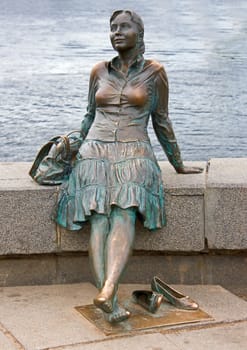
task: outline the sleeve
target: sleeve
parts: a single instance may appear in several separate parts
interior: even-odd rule
[[[155,83],[153,103],[153,107],[151,112],[153,127],[156,135],[163,149],[166,154],[169,161],[176,170],[183,168],[183,163],[180,152],[179,146],[178,146],[171,122],[168,115],[168,110],[169,88],[167,76],[163,67],[161,67],[158,72],[155,79]]]
[[[88,100],[87,111],[82,120],[81,125],[81,135],[82,139],[85,139],[92,124],[94,120],[95,116],[96,105],[95,101],[96,85],[96,70],[95,66],[92,70],[90,77],[89,85]]]

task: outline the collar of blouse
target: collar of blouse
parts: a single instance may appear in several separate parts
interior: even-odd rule
[[[128,74],[131,73],[137,73],[141,71],[142,71],[145,62],[144,58],[142,54],[138,54],[138,56],[134,58],[130,65]],[[108,67],[109,73],[113,70],[119,72],[120,70],[121,65],[120,61],[119,56],[116,56],[109,62]]]

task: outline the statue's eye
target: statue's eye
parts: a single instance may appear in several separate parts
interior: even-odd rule
[[[122,23],[121,28],[124,29],[129,29],[130,27],[129,23]]]
[[[116,31],[117,30],[117,26],[118,25],[114,24],[110,26],[112,27],[110,28],[112,32]]]

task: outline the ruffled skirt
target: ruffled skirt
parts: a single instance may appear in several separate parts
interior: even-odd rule
[[[160,168],[159,167],[151,146],[149,142],[104,142],[93,140],[87,140],[83,142],[76,159],[75,165],[69,178],[60,188],[55,220],[60,225],[70,230],[79,230],[84,224],[94,212],[101,214],[109,215],[114,205],[124,209],[131,207],[136,207],[145,227],[149,229],[154,229],[159,228],[165,225],[164,199],[164,194]]]

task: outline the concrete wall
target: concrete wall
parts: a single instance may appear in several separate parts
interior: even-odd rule
[[[202,174],[184,175],[176,174],[168,162],[160,162],[163,175],[166,197],[167,226],[154,232],[150,232],[137,223],[137,236],[135,246],[136,254],[157,256],[173,254],[191,255],[200,254],[213,254],[224,251],[231,252],[246,253],[247,246],[247,157],[237,159],[213,159],[207,164],[203,162],[186,162],[187,165],[194,165],[203,166],[205,170]],[[31,163],[0,163],[0,284],[6,283],[6,277],[10,278],[10,272],[6,273],[15,267],[7,269],[6,260],[8,258],[8,266],[12,265],[14,260],[19,261],[35,257],[36,265],[39,257],[39,265],[43,260],[43,267],[47,273],[47,283],[63,281],[63,277],[59,278],[48,273],[48,260],[53,256],[60,256],[59,260],[53,261],[57,269],[59,264],[63,264],[62,255],[73,257],[74,263],[77,257],[86,255],[89,235],[89,227],[87,223],[84,229],[78,232],[71,232],[58,228],[50,218],[51,213],[56,203],[58,188],[40,186],[33,182],[28,173]]]

